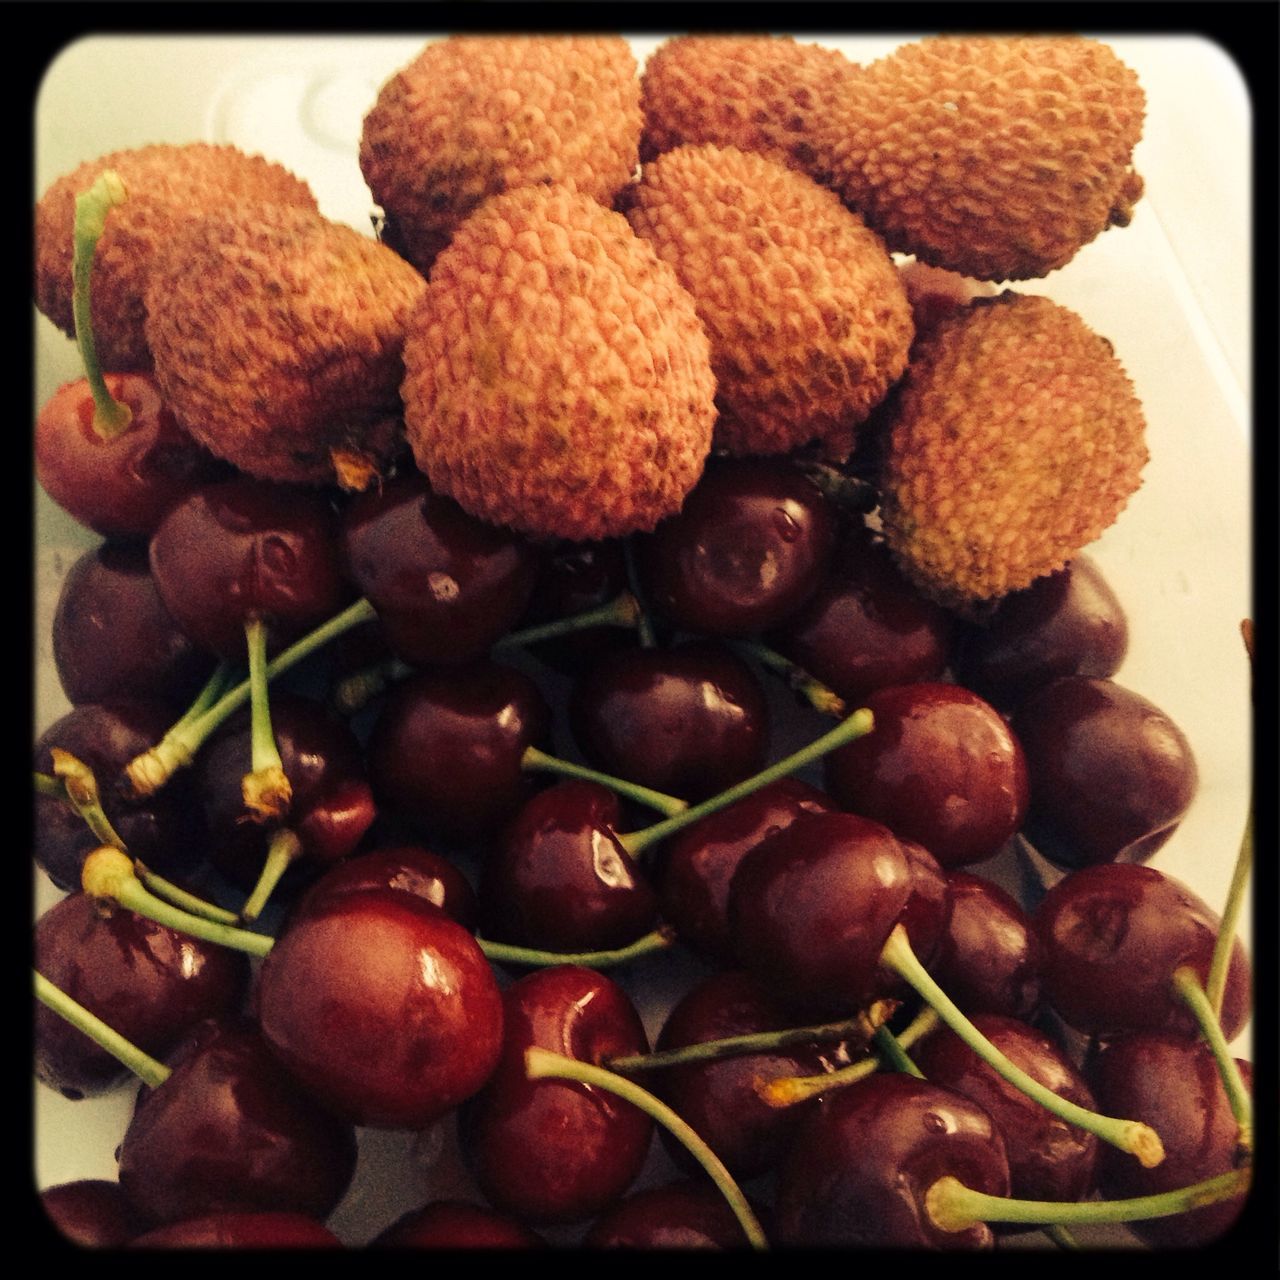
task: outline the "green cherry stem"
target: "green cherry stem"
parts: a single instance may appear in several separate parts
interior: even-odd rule
[[[240,918],[237,914],[211,903],[176,885],[152,871],[139,861],[134,860],[135,873],[147,889],[174,905],[197,916],[227,924],[235,924]]]
[[[124,851],[125,844],[110,822],[102,806],[95,776],[89,767],[70,753],[55,747],[50,750],[55,779],[62,785],[62,796],[81,817],[97,839]]]
[[[908,1054],[901,1042],[887,1027],[882,1026],[876,1029],[874,1037],[876,1049],[884,1063],[894,1071],[913,1076],[919,1079],[924,1079],[924,1074]]]
[[[1176,1215],[1236,1197],[1248,1189],[1251,1170],[1245,1168],[1159,1194],[1109,1201],[1058,1202],[1020,1200],[990,1195],[966,1187],[954,1177],[945,1176],[930,1186],[925,1197],[925,1211],[934,1224],[944,1231],[962,1231],[980,1222],[1002,1222],[1038,1225],[1052,1222],[1064,1226],[1129,1222]]]
[[[536,968],[563,965],[576,965],[596,969],[616,967],[641,957],[670,949],[675,943],[674,931],[666,927],[659,927],[624,947],[611,950],[571,953],[558,953],[498,942],[478,937],[476,941],[484,955],[490,960],[499,963]]]
[[[201,746],[232,714],[250,700],[251,681],[246,679],[227,691],[208,709],[190,719],[185,716],[169,729],[159,743],[129,762],[125,772],[136,796],[143,797],[152,794],[165,784],[174,773],[190,765]],[[333,639],[361,624],[376,619],[376,613],[368,600],[360,599],[282,651],[265,664],[265,677],[270,680],[294,667]]]
[[[1048,1089],[1012,1062],[978,1030],[938,985],[912,950],[906,930],[900,923],[892,931],[880,957],[882,965],[906,981],[938,1014],[941,1020],[976,1054],[1004,1079],[1061,1119],[1136,1157],[1144,1167],[1154,1167],[1164,1159],[1163,1144],[1154,1129],[1140,1122],[1103,1116],[1079,1106]]]
[[[197,719],[206,711],[211,708],[234,683],[235,665],[226,661],[220,661],[177,724],[182,725]]]
[[[1187,965],[1174,971],[1172,980],[1175,991],[1191,1013],[1214,1058],[1238,1128],[1238,1148],[1247,1157],[1253,1150],[1253,1129],[1251,1096],[1229,1047],[1217,1016],[1195,970]]]
[[[240,921],[253,922],[259,917],[273,891],[287,870],[303,853],[302,841],[292,829],[281,827],[272,834],[263,866],[256,883],[240,912]]]
[[[261,957],[271,949],[274,941],[270,936],[255,933],[184,911],[149,891],[138,877],[131,860],[119,850],[104,845],[87,857],[82,870],[82,888],[92,897],[116,902],[125,908],[185,934]]]
[[[617,793],[670,817],[686,812],[689,808],[688,802],[678,798],[570,761],[551,756],[530,745],[521,756],[520,768],[532,772],[544,772],[561,776],[598,782]]]
[[[1205,990],[1215,1018],[1220,1017],[1224,998],[1229,967],[1239,921],[1247,896],[1246,892],[1252,868],[1254,845],[1254,808],[1251,796],[1243,834],[1239,848],[1210,963]]]
[[[639,577],[635,559],[635,552],[632,538],[628,537],[623,542],[624,565],[631,594],[636,602],[638,614],[636,624],[639,645],[643,648],[654,648],[657,642],[652,620],[639,587]]]
[[[370,665],[342,678],[335,683],[329,695],[330,704],[338,714],[349,717],[355,715],[389,687],[413,674],[415,668],[398,658],[393,657]]]
[[[246,621],[245,628],[249,667],[251,722],[251,771],[242,778],[242,794],[250,819],[256,822],[279,821],[287,814],[292,797],[291,785],[285,773],[271,724],[266,666],[267,627],[262,618],[254,617]]]
[[[867,1010],[849,1019],[775,1031],[742,1034],[644,1054],[623,1055],[605,1060],[604,1065],[612,1070],[630,1075],[669,1067],[711,1062],[739,1055],[771,1052],[797,1045],[846,1041],[866,1045],[896,1008],[897,1001],[875,1001]]]
[[[522,648],[596,626],[611,626],[634,629],[640,626],[641,612],[637,598],[630,592],[623,592],[609,602],[562,618],[510,632],[493,645],[491,651],[496,654]]]
[[[145,1053],[38,972],[33,970],[35,994],[37,999],[113,1056],[149,1086],[155,1088],[164,1083],[171,1073],[168,1067]]]
[[[767,669],[782,677],[790,688],[819,712],[838,718],[848,715],[848,704],[843,698],[799,665],[757,639],[735,640],[732,646],[746,658],[754,659]]]
[[[799,771],[833,750],[870,732],[874,725],[871,711],[863,708],[854,712],[833,729],[804,747],[749,778],[702,802],[646,828],[619,836],[620,841],[633,857],[639,857],[654,845],[694,822],[723,809],[774,781]]]
[[[707,1173],[725,1198],[753,1248],[764,1251],[768,1246],[763,1229],[742,1192],[722,1162],[700,1136],[675,1112],[643,1088],[615,1072],[537,1047],[531,1047],[525,1053],[526,1074],[530,1080],[562,1079],[597,1087],[611,1093],[634,1105],[664,1127],[681,1142]]]
[[[94,253],[105,228],[105,220],[111,208],[124,203],[127,193],[123,181],[116,172],[108,170],[103,172],[89,189],[76,197],[73,233],[73,319],[77,342],[95,407],[92,428],[102,440],[113,440],[127,429],[132,419],[132,412],[127,405],[114,399],[107,387],[96,351],[91,314],[91,278]]]

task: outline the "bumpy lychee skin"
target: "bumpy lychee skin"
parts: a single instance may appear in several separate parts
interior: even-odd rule
[[[1138,487],[1147,456],[1144,415],[1130,380],[1106,340],[1092,332],[1078,315],[1048,299],[1006,291],[994,299],[978,299],[944,320],[917,345],[898,394],[885,448],[881,513],[886,541],[906,572],[930,595],[944,604],[969,611],[1058,569],[1113,523]]]
[[[839,51],[780,35],[683,35],[665,41],[648,58],[641,77],[641,101],[645,123],[640,146],[642,163],[686,143],[710,143],[760,153],[823,182],[830,180],[830,167],[822,140],[822,128],[838,102],[842,87],[858,76],[860,68]]]
[[[1135,75],[1106,45],[1082,37],[936,37],[911,43],[866,67],[830,117],[827,141],[833,153],[835,190],[883,236],[891,249],[975,278],[994,281],[1039,278],[1060,267],[1110,225],[1127,225],[1143,184],[1132,168],[1132,154],[1142,130],[1146,99]]]
[[[365,119],[359,152],[360,170],[391,226],[389,240],[425,273],[460,222],[488,196],[523,185],[554,183],[570,186],[607,205],[634,174],[642,125],[638,69],[626,39],[614,36],[521,36],[454,36],[429,45],[385,85]]]
[[[399,387],[403,372],[401,356],[407,318],[427,286],[415,269],[379,243],[310,211],[275,207],[244,216],[212,216],[189,224],[157,255],[146,297],[146,332],[162,394],[181,425],[216,455],[260,479],[363,488],[403,444]]]
[[[316,201],[308,185],[281,166],[227,145],[193,143],[184,145],[161,144],[114,152],[83,164],[54,182],[38,202],[35,213],[35,288],[37,308],[65,333],[75,336],[72,300],[73,233],[76,196],[88,190],[102,173],[111,169],[121,177],[127,192],[127,200],[109,212],[95,253],[90,285],[96,351],[105,370],[150,370],[152,363],[144,332],[144,294],[154,254],[188,221],[241,204],[280,204],[316,210]]]
[[[404,423],[416,460],[436,490],[450,496],[474,516],[540,538],[591,540],[649,529],[679,507],[702,473],[716,416],[709,344],[691,299],[649,244],[635,236],[625,218],[584,195],[559,187],[526,187],[494,197],[467,221],[437,260],[405,343]]]
[[[879,238],[829,192],[805,176],[761,155],[704,143],[675,148],[648,165],[628,199],[627,215],[637,233],[650,242],[691,294],[710,337],[720,414],[715,445],[733,454],[779,454],[818,440],[825,455],[842,459],[852,450],[855,430],[903,372],[914,331],[910,306],[901,278]]]

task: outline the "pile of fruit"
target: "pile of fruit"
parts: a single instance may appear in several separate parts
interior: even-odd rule
[[[369,236],[324,217],[305,181],[232,146],[159,144],[91,158],[41,193],[35,220],[37,308],[78,346],[87,373],[42,405],[34,430],[37,481],[64,513],[101,539],[65,572],[52,623],[52,659],[70,710],[37,729],[34,863],[58,894],[35,922],[35,1077],[78,1103],[141,1091],[122,1123],[117,1176],[40,1188],[48,1216],[71,1239],[98,1245],[477,1247],[1069,1247],[1098,1224],[1129,1222],[1134,1240],[1181,1247],[1219,1238],[1244,1211],[1253,1156],[1249,1066],[1230,1051],[1251,1017],[1250,961],[1236,937],[1251,822],[1230,902],[1206,904],[1158,862],[1198,792],[1194,747],[1169,715],[1120,681],[1130,620],[1087,548],[1125,512],[1152,454],[1143,406],[1116,350],[1077,313],[1018,282],[1040,281],[1132,217],[1145,98],[1135,75],[1105,44],[1067,37],[924,38],[866,65],[789,38],[712,36],[665,40],[641,68],[622,37],[453,37],[432,42],[385,83],[365,117],[357,162],[378,213]]]

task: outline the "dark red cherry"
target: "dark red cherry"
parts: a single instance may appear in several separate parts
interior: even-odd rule
[[[587,760],[599,770],[693,802],[710,797],[762,769],[768,745],[768,710],[763,688],[751,668],[728,648],[716,642],[696,641],[669,648],[630,648],[601,658],[575,684],[569,699],[569,718],[574,738]]]
[[[517,535],[469,516],[454,501],[431,491],[421,474],[403,473],[357,496],[346,510],[343,523],[343,553],[350,578],[379,614],[390,646],[400,658],[413,664],[453,663],[479,657],[519,620],[531,597],[537,574],[537,557],[531,545]]]
[[[80,1248],[120,1248],[143,1231],[144,1225],[122,1191],[118,1182],[101,1179],[82,1179],[45,1188],[39,1195],[40,1206],[62,1239]]]
[[[321,1223],[308,1215],[281,1211],[229,1212],[207,1215],[156,1228],[134,1239],[131,1248],[190,1249],[225,1249],[248,1250],[271,1249],[307,1250],[319,1248],[342,1248],[342,1241]]]
[[[958,681],[1003,710],[1014,706],[1021,698],[1060,676],[1110,677],[1120,668],[1128,648],[1128,627],[1123,608],[1093,559],[1080,554],[1067,566],[1002,599],[990,617],[977,624],[962,625],[951,661]]]
[[[722,1193],[708,1181],[681,1180],[634,1191],[596,1219],[582,1241],[584,1247],[592,1249],[703,1250],[732,1250],[749,1248],[749,1242],[740,1224]]]
[[[514,667],[482,660],[464,667],[423,671],[408,678],[390,691],[374,723],[368,742],[368,771],[379,803],[409,819],[418,828],[454,841],[472,841],[495,834],[534,790],[531,775],[521,767],[528,747],[545,747],[550,735],[551,709],[533,679]]]
[[[127,428],[107,439],[94,430],[94,401],[85,378],[62,385],[37,414],[34,441],[36,476],[42,487],[55,502],[86,527],[107,538],[149,538],[171,507],[194,490],[228,473],[226,468],[182,430],[162,400],[154,378],[144,373],[106,373],[105,384],[114,399],[127,405],[133,416]]]
[[[832,812],[837,808],[825,793],[798,778],[786,777],[755,791],[739,801],[682,829],[660,846],[658,880],[662,917],[674,928],[680,941],[706,958],[724,964],[735,963],[728,918],[729,885],[740,861],[752,848],[805,813]]]
[[[444,857],[418,845],[401,844],[369,849],[334,865],[310,886],[294,907],[294,914],[303,912],[332,896],[371,889],[388,889],[411,894],[442,910],[469,931],[474,931],[478,920],[478,908],[475,891],[459,867]]]
[[[211,1213],[272,1210],[304,1213],[323,1221],[338,1204],[354,1176],[357,1152],[354,1129],[318,1106],[278,1064],[255,1028],[245,1021],[199,1026],[169,1060],[173,1071],[161,1085],[142,1091],[118,1153],[120,1183],[131,1203],[152,1223],[176,1222]]]
[[[1198,786],[1198,769],[1188,740],[1169,716],[1143,697],[1108,680],[1078,676],[1057,679],[1024,697],[1011,722],[1026,755],[1030,792],[1025,834],[1040,852],[1061,867],[1073,868],[1118,860],[1145,861],[1167,841],[1191,805]]]
[[[52,638],[54,664],[67,699],[75,705],[129,698],[159,699],[185,709],[212,670],[212,660],[178,627],[161,599],[151,575],[147,547],[134,543],[105,543],[84,553],[68,571],[60,592],[53,623]]]
[[[275,651],[327,620],[350,601],[350,589],[341,573],[336,518],[327,500],[317,492],[241,476],[195,491],[171,509],[157,529],[150,544],[151,569],[163,601],[180,627],[198,643],[227,661],[243,660],[246,649],[244,630],[247,620],[258,618],[266,625],[268,650]]]
[[[454,1200],[438,1200],[405,1214],[376,1237],[371,1246],[377,1248],[424,1249],[515,1249],[547,1247],[547,1241],[516,1219],[485,1206]]]
[[[296,694],[274,692],[271,701],[271,728],[292,793],[287,822],[302,843],[299,858],[312,868],[331,864],[352,853],[376,816],[371,789],[366,778],[361,746],[353,731],[318,702]],[[250,767],[253,744],[247,708],[231,720],[200,752],[195,763],[195,779],[210,834],[210,859],[216,867],[241,887],[253,887],[262,869],[273,831],[247,820],[241,780]]]
[[[800,607],[818,586],[830,557],[836,526],[829,504],[817,486],[798,470],[771,459],[713,458],[679,512],[661,522],[653,533],[636,540],[636,563],[641,595],[649,607],[681,630],[716,635],[749,635],[776,625]]]
[[[779,1108],[768,1105],[757,1091],[757,1083],[780,1077],[818,1075],[850,1062],[848,1046],[832,1041],[824,1044],[795,1045],[764,1052],[746,1053],[707,1062],[676,1065],[641,1074],[636,1078],[669,1105],[703,1138],[737,1180],[749,1180],[775,1167],[785,1154],[801,1118],[813,1104],[809,1102]],[[674,1049],[740,1035],[786,1030],[796,1025],[795,1018],[773,998],[760,979],[740,969],[716,971],[695,983],[678,1001],[667,1016],[655,1046],[657,1050]],[[699,1172],[686,1148],[662,1129],[658,1132],[674,1162],[691,1174]]]
[[[68,752],[92,771],[106,816],[132,856],[161,873],[197,864],[205,852],[205,831],[189,777],[178,775],[161,791],[139,802],[122,774],[127,763],[160,740],[173,722],[173,708],[157,701],[119,700],[75,707],[49,727],[36,741],[32,766],[38,773],[53,774],[53,748]],[[79,815],[62,799],[36,794],[33,833],[33,858],[61,890],[78,890],[84,858],[102,843]]]
[[[651,1142],[653,1121],[632,1105],[594,1086],[560,1080],[529,1080],[525,1072],[524,1051],[534,1046],[597,1065],[613,1057],[648,1052],[648,1042],[640,1016],[624,990],[606,975],[576,966],[558,966],[532,972],[511,985],[504,994],[505,1027],[501,1061],[486,1087],[462,1109],[460,1144],[484,1197],[497,1209],[535,1225],[583,1221],[597,1215],[623,1195],[641,1173]]]
[[[947,875],[951,891],[951,915],[929,970],[959,1008],[970,1014],[991,1013],[1027,1021],[1039,1010],[1041,995],[1041,946],[1030,917],[1014,897],[992,881],[960,870]]]
[[[984,1223],[956,1232],[943,1232],[930,1221],[923,1204],[928,1190],[940,1177],[953,1176],[967,1187],[996,1196],[1009,1195],[1009,1168],[1003,1141],[988,1111],[956,1092],[906,1074],[881,1072],[828,1094],[805,1119],[779,1175],[772,1237],[778,1245],[846,1248],[979,1249],[992,1247],[994,1235]]]
[[[144,1052],[162,1058],[199,1022],[238,1010],[249,984],[249,966],[245,955],[188,936],[122,908],[104,907],[84,893],[74,893],[60,900],[41,915],[35,926],[33,965],[40,974]],[[130,1074],[119,1061],[43,1004],[36,1004],[34,1027],[35,1070],[37,1077],[66,1096],[76,1098],[100,1094],[122,1083]]]
[[[619,838],[621,807],[616,795],[599,783],[565,779],[534,795],[519,811],[484,862],[479,893],[483,934],[493,939],[554,952],[610,950],[630,944],[655,927],[658,899],[648,880]]]
[[[806,605],[766,637],[769,644],[856,707],[871,691],[883,687],[937,679],[946,670],[954,623],[950,614],[926,598],[903,576],[885,549],[864,526],[845,532],[828,574]]]
[[[740,964],[760,978],[781,1001],[808,1020],[848,1016],[898,985],[882,971],[879,958],[892,929],[902,920],[913,892],[912,860],[892,832],[880,824],[849,813],[805,814],[745,855],[729,886],[729,916],[731,935]]]
[[[256,1010],[265,1039],[284,1066],[330,1108],[358,1124],[389,1128],[422,1128],[477,1091],[495,1067],[502,1039],[502,1001],[493,973],[471,933],[438,909],[404,892],[374,889],[334,896],[292,921],[263,961],[256,992]]]
[[[923,682],[880,689],[864,699],[874,718],[874,731],[830,753],[825,760],[826,788],[841,806],[882,822],[900,836],[918,841],[948,870],[992,857],[1021,826],[1028,802],[1027,771],[1022,748],[998,712],[976,695],[953,684]]]
[[[1097,1137],[1065,1122],[1001,1078],[953,1033],[945,1027],[933,1031],[912,1049],[912,1058],[928,1080],[961,1093],[989,1112],[1003,1138],[1009,1162],[1012,1196],[1032,1200],[1069,1201],[1085,1199],[1093,1191],[1099,1144]],[[1098,1110],[1091,1089],[1061,1048],[1047,1035],[1024,1022],[994,1014],[974,1014],[973,1023],[1015,1065],[1051,1091],[1088,1110]],[[1123,1158],[1136,1165],[1134,1158],[1126,1153]],[[1128,1111],[1107,1113],[1130,1117]]]
[[[1218,916],[1183,884],[1152,867],[1123,863],[1107,863],[1075,871],[1058,882],[1043,899],[1032,918],[1043,950],[1043,995],[1065,1022],[1083,1032],[1105,1035],[1125,1030],[1194,1032],[1195,1024],[1172,984],[1174,971],[1188,965],[1205,983],[1220,924]],[[1249,1016],[1251,975],[1244,949],[1237,938],[1231,954],[1221,1014],[1222,1028],[1230,1041],[1240,1032]]]
[[[1105,1196],[1116,1198],[1150,1195],[1188,1185],[1235,1170],[1238,1129],[1217,1065],[1203,1040],[1169,1032],[1134,1032],[1120,1036],[1090,1056],[1085,1065],[1101,1108],[1150,1124],[1159,1134],[1166,1154],[1162,1163],[1150,1169],[1105,1148],[1100,1153],[1099,1182]],[[1163,1249],[1194,1248],[1216,1241],[1238,1221],[1247,1199],[1242,1196],[1207,1207],[1169,1217],[1133,1222],[1130,1227],[1151,1246]],[[1250,1064],[1238,1062],[1247,1086],[1252,1084]]]

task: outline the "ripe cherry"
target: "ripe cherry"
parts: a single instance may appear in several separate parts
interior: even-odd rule
[[[436,1200],[403,1215],[379,1234],[371,1246],[377,1248],[458,1250],[463,1249],[519,1249],[547,1247],[547,1242],[534,1231],[516,1219],[484,1206],[456,1200]]]
[[[282,1211],[228,1212],[205,1215],[155,1228],[132,1241],[132,1248],[261,1250],[272,1249],[306,1250],[343,1247],[336,1235],[309,1215]]]
[[[39,1195],[40,1206],[62,1239],[80,1248],[121,1248],[145,1229],[145,1225],[124,1195],[118,1182],[104,1179],[81,1179],[45,1188]]]
[[[745,1250],[750,1245],[741,1225],[719,1190],[705,1181],[682,1180],[633,1191],[597,1218],[583,1238],[583,1246],[591,1249],[726,1250]]]

